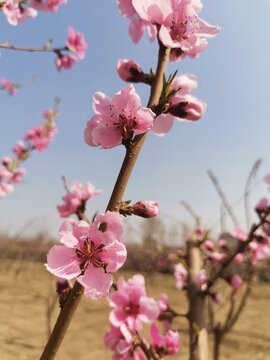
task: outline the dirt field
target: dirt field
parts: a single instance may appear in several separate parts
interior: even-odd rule
[[[47,272],[41,264],[13,262],[7,261],[0,263],[0,285],[1,289],[0,306],[1,310],[0,329],[0,360],[38,360],[41,353],[49,331],[48,316],[49,304],[54,304],[51,316],[51,327],[57,315],[58,311],[54,293],[55,278]],[[260,284],[255,284],[246,308],[241,318],[227,337],[221,350],[221,360],[245,360],[249,359],[256,360],[270,360],[270,285]],[[96,302],[84,299],[81,303],[62,346],[56,358],[58,360],[82,360],[111,359],[111,352],[103,347],[103,335],[109,329],[108,316],[110,309],[105,299]],[[173,279],[171,275],[156,275],[147,276],[147,287],[148,295],[158,299],[160,293],[165,292],[170,296],[172,306],[180,312],[185,312],[187,303],[183,293],[174,289]],[[174,328],[179,329],[182,343],[180,351],[173,359],[188,360],[187,335],[187,324],[184,318],[175,322]],[[127,277],[132,274],[126,272],[121,274]]]

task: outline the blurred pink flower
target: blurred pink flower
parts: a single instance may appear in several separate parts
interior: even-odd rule
[[[78,180],[74,180],[74,181],[71,187],[71,192],[67,193],[62,199],[63,199],[64,203],[63,205],[57,205],[57,209],[59,212],[59,216],[62,217],[67,217],[76,212],[83,202],[87,201],[87,200],[100,194],[101,190],[98,190],[89,182],[88,181],[84,187]]]
[[[59,5],[67,3],[68,0],[31,0],[30,3],[31,6],[36,9],[39,10],[46,12],[49,11],[53,12],[57,12],[58,10]]]
[[[61,71],[62,68],[69,69],[69,70],[73,68],[73,64],[78,61],[77,57],[76,56],[72,54],[69,54],[61,57],[57,57],[56,61],[55,59],[55,64],[57,68],[58,72],[62,72]]]
[[[18,92],[17,88],[16,88],[14,83],[11,82],[11,81],[4,78],[2,78],[1,81],[3,89],[8,90],[10,96],[14,95]]]
[[[231,236],[232,236],[239,240],[240,241],[245,242],[248,238],[249,233],[244,230],[239,226],[237,226],[230,232]]]
[[[174,265],[174,271],[175,283],[175,287],[178,289],[183,289],[186,285],[186,284],[188,273],[184,266],[180,263]]]
[[[116,308],[110,312],[110,323],[114,326],[118,327],[125,322],[131,330],[140,330],[142,327],[142,322],[150,322],[156,319],[159,314],[159,308],[155,300],[146,296],[144,277],[139,274],[135,275],[126,282],[122,277],[119,278],[117,284],[117,291],[109,295],[109,300],[110,306]]]
[[[85,42],[83,34],[82,34],[79,32],[75,32],[73,28],[70,25],[68,28],[68,37],[66,41],[66,45],[69,50],[75,52],[79,59],[84,59],[85,55],[85,51],[88,47],[88,44]]]
[[[154,350],[159,356],[161,358],[162,358],[168,355],[174,355],[179,349],[180,344],[179,341],[179,334],[177,331],[173,331],[169,330],[164,337],[159,330],[156,324],[152,324],[150,330],[150,335],[152,342],[152,346]]]
[[[232,288],[237,289],[242,286],[243,282],[243,281],[240,276],[236,275],[233,275],[230,279],[230,286],[231,284]]]
[[[6,16],[7,20],[11,25],[16,26],[16,25],[24,23],[26,21],[28,17],[33,18],[37,17],[37,11],[30,7],[24,8],[23,9],[20,5],[20,1],[18,0],[6,0],[3,6],[2,10],[3,12]],[[11,94],[9,95],[13,95],[15,94]]]

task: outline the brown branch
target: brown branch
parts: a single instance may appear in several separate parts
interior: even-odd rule
[[[8,49],[11,50],[15,50],[33,52],[55,52],[58,56],[60,52],[63,51],[70,50],[65,46],[66,47],[56,48],[51,48],[52,40],[50,40],[42,47],[29,47],[19,46],[9,45],[8,42],[5,42],[0,44],[0,48]]]
[[[59,315],[52,333],[41,357],[40,360],[53,360],[64,338],[66,332],[83,294],[84,288],[76,281],[70,293],[64,306]],[[147,133],[144,133],[135,137],[131,144],[127,148],[126,155],[112,193],[109,203],[107,207],[107,211],[116,211],[118,210],[131,173],[144,141],[146,137]],[[148,107],[151,107],[159,103],[160,95],[162,91],[163,83],[163,79],[169,58],[170,50],[166,48],[160,43],[158,62],[156,74],[151,89],[150,98],[148,103]]]

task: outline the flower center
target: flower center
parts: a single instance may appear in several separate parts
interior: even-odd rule
[[[99,268],[104,266],[105,265],[103,261],[102,261],[100,257],[102,252],[103,252],[104,244],[100,244],[96,246],[95,245],[93,241],[89,239],[86,239],[83,243],[81,247],[77,248],[76,251],[77,255],[80,260],[80,269],[84,272],[88,266],[93,265],[91,266],[97,267]]]
[[[137,315],[139,314],[139,310],[140,306],[139,304],[135,304],[130,302],[128,306],[124,307],[125,312],[129,314],[130,315]]]

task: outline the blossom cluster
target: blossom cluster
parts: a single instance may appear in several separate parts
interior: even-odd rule
[[[217,26],[212,26],[198,16],[202,9],[202,4],[200,0],[172,0],[168,1],[158,0],[150,0],[146,1],[136,0],[117,0],[119,10],[122,16],[130,19],[129,33],[134,43],[138,43],[147,28],[150,38],[152,42],[157,36],[164,46],[171,49],[170,60],[175,61],[181,60],[188,55],[192,58],[197,58],[199,54],[207,47],[207,42],[206,38],[210,38],[216,36],[221,29]]]
[[[110,322],[110,330],[105,334],[104,339],[105,346],[114,352],[113,358],[121,360],[140,359],[145,359],[144,354],[149,358],[149,354],[155,354],[155,358],[162,358],[166,356],[175,354],[179,348],[179,336],[178,332],[170,330],[163,336],[154,321],[157,320],[162,312],[166,311],[167,305],[163,298],[156,302],[153,298],[149,298],[146,293],[145,286],[145,281],[142,275],[138,274],[125,281],[121,276],[118,280],[115,292],[108,295],[109,303],[113,309],[110,314],[109,318]],[[149,344],[146,339],[142,338],[139,333],[143,326],[143,323],[152,323],[150,330],[151,343]]]
[[[58,58],[54,61],[58,71],[59,72],[60,72],[62,68],[67,69],[71,69],[73,68],[73,64],[79,60],[80,58],[80,60],[84,59],[85,55],[85,51],[88,47],[88,44],[85,42],[83,34],[79,32],[75,32],[73,28],[70,25],[68,28],[68,37],[65,42],[66,46],[66,50],[70,50],[73,54],[62,55],[62,51],[57,51]]]
[[[55,119],[58,113],[54,110],[48,109],[44,111],[44,122],[40,125],[32,128],[24,135],[24,141],[19,140],[13,148],[13,156],[3,156],[0,166],[0,199],[4,198],[9,193],[14,192],[14,185],[20,183],[26,172],[24,168],[20,167],[21,163],[27,159],[34,150],[39,153],[46,149],[53,139],[57,131],[57,128],[55,124]]]
[[[1,3],[0,8],[3,12],[9,24],[15,26],[19,24],[25,23],[28,18],[35,18],[38,14],[37,10],[46,12],[48,11],[53,12],[57,12],[59,5],[67,3],[67,0],[30,0],[30,2],[26,2],[21,0],[7,0]]]
[[[3,90],[7,90],[10,96],[12,96],[16,94],[18,90],[18,87],[21,85],[12,82],[12,81],[8,79],[2,78],[1,80],[2,88]]]

